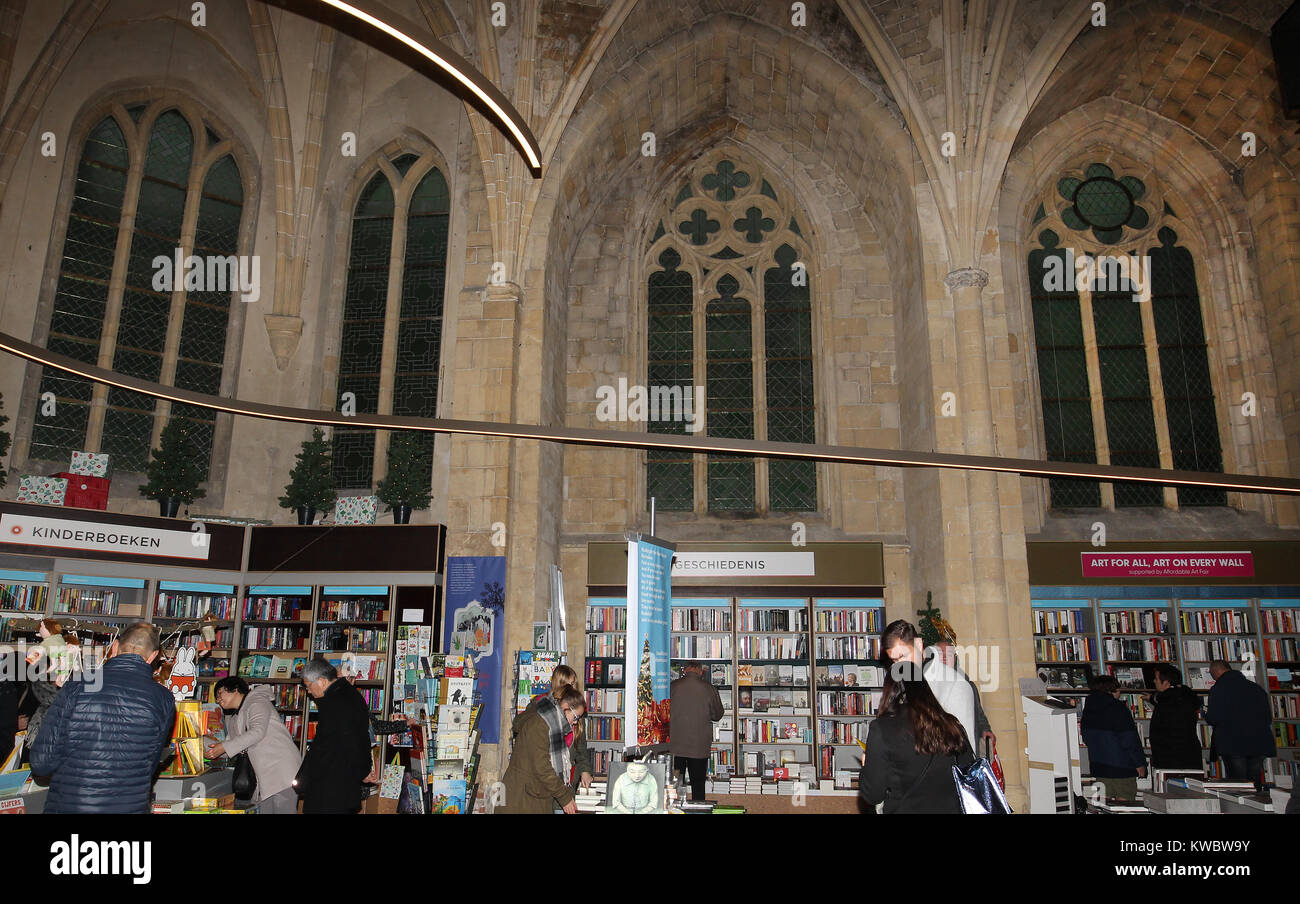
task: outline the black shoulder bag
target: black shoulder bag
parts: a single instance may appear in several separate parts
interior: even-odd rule
[[[247,752],[247,750],[236,755],[232,760],[233,772],[232,789],[236,797],[241,800],[253,800],[257,787],[257,778]],[[237,713],[243,709],[242,708],[247,698],[247,694],[241,704]]]

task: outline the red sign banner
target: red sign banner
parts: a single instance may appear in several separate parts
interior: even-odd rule
[[[1132,551],[1128,552],[1081,552],[1083,577],[1102,578],[1154,577],[1159,578],[1190,577],[1250,577],[1255,575],[1252,552],[1243,551],[1222,552],[1212,551],[1202,552],[1170,551]]]

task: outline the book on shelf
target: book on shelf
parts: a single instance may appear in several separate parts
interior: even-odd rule
[[[1211,674],[1208,666],[1193,666],[1186,669],[1186,682],[1187,686],[1195,690],[1208,690],[1214,685],[1214,680]]]
[[[1120,666],[1110,665],[1108,667],[1112,676],[1116,679],[1120,689],[1130,689],[1143,690],[1149,687],[1144,676],[1143,668],[1135,666]]]
[[[710,666],[710,680],[713,685],[723,687],[730,686],[731,665],[722,663],[715,663]]]
[[[1255,645],[1251,639],[1226,637],[1209,639],[1184,639],[1183,643],[1185,660],[1204,662],[1221,659],[1231,662],[1243,662],[1250,658],[1255,658]]]
[[[609,684],[618,685],[624,683],[624,664],[620,662],[613,662],[608,664],[608,669],[607,671]]]
[[[1300,688],[1296,683],[1291,669],[1282,667],[1270,667],[1265,671],[1269,690],[1287,690]]]
[[[1300,609],[1294,608],[1290,609],[1267,607],[1260,607],[1260,614],[1261,628],[1266,633],[1300,633]]]
[[[1033,612],[1036,634],[1086,633],[1089,629],[1088,610],[1080,609],[1051,609],[1035,608]]]
[[[1047,689],[1071,689],[1088,690],[1088,682],[1094,671],[1090,662],[1079,666],[1062,666],[1058,665],[1046,666],[1040,665],[1037,669],[1037,678],[1045,683]]]
[[[753,691],[752,700],[752,709],[756,712],[767,712],[771,704],[770,691],[765,688],[757,688]]]
[[[1136,661],[1147,662],[1170,661],[1173,657],[1173,645],[1170,639],[1161,637],[1139,638],[1105,637],[1102,644],[1104,659],[1114,661]]]
[[[1047,638],[1043,637],[1035,638],[1035,657],[1038,662],[1090,662],[1096,658],[1096,639],[1090,636],[1066,636]]]
[[[1264,658],[1271,662],[1295,662],[1300,661],[1300,643],[1294,638],[1265,638],[1264,643]]]
[[[1169,613],[1166,607],[1153,609],[1101,609],[1102,628],[1104,633],[1139,634],[1163,634],[1168,632],[1169,624]]]
[[[1212,634],[1242,634],[1250,632],[1246,609],[1183,609],[1178,615],[1180,628],[1183,633]]]

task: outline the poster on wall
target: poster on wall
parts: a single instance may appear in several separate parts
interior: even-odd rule
[[[450,654],[472,656],[476,668],[475,701],[484,707],[478,725],[483,743],[499,743],[499,732],[504,616],[506,561],[504,557],[452,557],[447,558],[446,574],[446,602],[443,627],[444,651]]]
[[[671,608],[671,565],[675,547],[658,539],[642,537],[629,541],[627,588],[627,640],[626,644],[624,736],[630,745],[643,746],[668,742],[669,711]]]

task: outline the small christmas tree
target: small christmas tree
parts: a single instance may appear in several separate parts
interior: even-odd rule
[[[390,508],[404,504],[414,510],[428,509],[431,501],[430,484],[430,465],[418,436],[409,432],[401,432],[391,435],[389,446],[387,476],[377,484],[376,496]]]
[[[172,418],[161,432],[159,448],[153,450],[145,470],[147,482],[138,489],[142,496],[155,500],[174,499],[187,504],[205,496],[205,491],[199,488],[203,476],[198,463],[192,458],[193,446],[186,422],[179,418]]]
[[[919,617],[918,627],[921,638],[925,646],[929,647],[944,642],[955,643],[956,639],[955,631],[947,621],[941,616],[940,611],[932,605],[932,593],[927,590],[927,608],[923,610],[916,610]]]
[[[6,430],[0,429],[0,459],[7,455],[11,444],[11,434]],[[0,488],[5,487],[7,480],[7,471],[1,463],[0,465]],[[0,414],[0,428],[9,421],[9,416]],[[3,397],[0,393],[0,411],[3,411]]]
[[[290,474],[290,482],[285,488],[285,495],[279,497],[279,506],[290,510],[305,507],[322,512],[328,511],[334,507],[337,496],[334,486],[333,464],[331,442],[325,438],[322,429],[314,426],[311,440],[302,442],[300,451],[296,457],[296,463]]]

